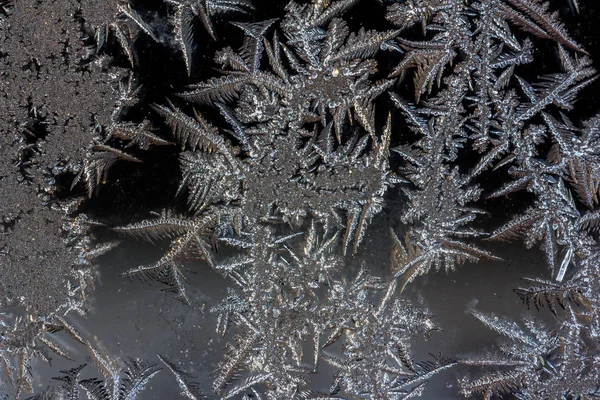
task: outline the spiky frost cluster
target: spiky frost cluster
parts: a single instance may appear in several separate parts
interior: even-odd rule
[[[549,4],[541,1],[500,0],[496,1],[411,1],[390,6],[388,17],[404,29],[421,21],[426,32],[431,25],[432,38],[426,41],[399,41],[407,53],[394,73],[404,77],[414,68],[415,105],[393,95],[393,100],[408,118],[409,123],[422,138],[415,144],[403,147],[401,151],[408,163],[410,178],[422,191],[422,195],[407,195],[414,206],[403,218],[413,220],[416,213],[419,225],[408,230],[406,247],[397,258],[406,266],[401,270],[413,274],[428,270],[431,265],[453,267],[448,259],[476,260],[491,254],[456,242],[453,237],[466,238],[480,236],[471,223],[480,211],[465,207],[465,200],[475,201],[482,193],[473,183],[501,176],[499,171],[506,170],[509,176],[505,184],[484,194],[489,200],[524,190],[534,195],[534,201],[524,213],[516,214],[505,224],[491,233],[489,240],[521,239],[528,248],[540,243],[554,281],[534,279],[535,286],[516,290],[528,305],[548,306],[556,313],[557,303],[567,310],[555,331],[532,321],[526,321],[526,331],[514,323],[473,311],[474,315],[493,330],[509,338],[511,342],[500,346],[500,354],[462,361],[467,364],[495,369],[474,380],[467,378],[460,381],[461,393],[468,397],[478,394],[487,399],[511,394],[521,398],[584,398],[598,394],[598,370],[593,366],[599,337],[593,332],[597,319],[594,296],[587,297],[596,280],[588,275],[598,252],[596,230],[598,218],[598,159],[589,156],[598,153],[597,118],[578,124],[572,123],[564,113],[573,109],[578,93],[596,78],[590,59],[580,45],[570,38],[556,14],[549,12]],[[516,74],[522,65],[535,62],[532,36],[554,42],[560,61],[560,71],[539,76],[532,81]],[[438,202],[435,210],[443,210],[439,203],[449,190],[428,191],[427,181],[435,173],[422,174],[432,170],[450,179],[459,191],[448,197],[456,203],[455,213],[443,212],[447,222],[441,222],[423,201]],[[465,150],[478,153],[478,160],[463,174],[454,168]],[[436,246],[431,247],[432,229],[426,228],[430,219],[438,223]],[[515,26],[531,37],[511,31]],[[436,161],[437,168],[431,169],[430,158]],[[581,273],[588,277],[586,283],[580,280]]]

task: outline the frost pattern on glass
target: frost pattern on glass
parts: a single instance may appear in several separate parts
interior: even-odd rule
[[[379,30],[360,27],[344,16],[358,0],[288,2],[280,17],[261,21],[251,17],[255,7],[249,0],[212,1],[164,0],[168,23],[135,9],[135,2],[117,0],[112,22],[82,26],[87,52],[80,62],[104,65],[109,58],[125,57],[132,70],[114,75],[116,103],[108,123],[93,122],[91,139],[81,159],[58,164],[56,176],[70,176],[74,191],[81,183],[88,198],[97,198],[116,161],[143,165],[144,157],[160,148],[176,151],[180,174],[172,202],[143,219],[109,228],[78,210],[82,200],[69,204],[53,199],[48,204],[64,218],[63,242],[76,259],[67,281],[68,297],[54,312],[38,315],[20,298],[1,299],[15,309],[1,312],[0,362],[17,396],[33,391],[32,360],[38,357],[50,361],[49,352],[71,358],[51,335],[62,330],[87,347],[102,379],[79,379],[83,366],[65,371],[60,383],[33,397],[38,398],[115,400],[135,398],[161,369],[151,362],[111,358],[81,336],[69,321],[70,312],[86,314],[88,297],[94,283],[95,259],[119,243],[94,241],[92,231],[98,228],[165,247],[161,257],[148,265],[131,266],[124,277],[158,282],[190,306],[188,269],[206,266],[231,282],[225,297],[208,311],[216,315],[216,331],[228,344],[208,390],[168,354],[156,355],[186,398],[303,399],[408,399],[424,395],[429,379],[460,364],[478,368],[478,375],[459,378],[459,393],[467,398],[580,399],[600,396],[599,337],[600,116],[577,122],[569,116],[580,94],[597,76],[588,52],[570,36],[552,3],[539,0],[414,0],[382,2],[387,15]],[[437,355],[417,361],[410,347],[418,337],[426,339],[440,330],[426,306],[409,301],[403,291],[420,276],[435,270],[454,271],[460,264],[502,260],[491,251],[490,241],[514,241],[541,248],[549,268],[548,277],[529,278],[515,292],[528,307],[547,308],[557,319],[554,327],[530,316],[519,322],[473,309],[468,311],[501,340],[494,351],[462,358]],[[135,42],[141,38],[180,54],[189,86],[153,102],[147,116],[132,112],[145,93],[137,83]],[[391,228],[390,270],[384,277],[374,265],[352,263],[370,245],[366,240],[371,223],[391,203],[398,204],[398,223]],[[32,107],[33,120],[24,125],[22,144],[16,162],[23,180],[28,182],[45,119]],[[499,199],[523,195],[526,207],[489,232],[481,227]],[[219,39],[216,15],[240,16],[227,27],[241,34],[241,48]],[[555,49],[558,62],[534,77],[530,70],[543,48]],[[200,54],[199,24],[220,49],[213,54]],[[333,370],[328,387],[316,387],[316,374]],[[201,57],[215,69],[196,80]],[[2,22],[11,15],[7,2],[1,2]],[[222,260],[215,253],[225,247],[231,256]],[[572,11],[579,11],[580,3],[570,0]],[[2,225],[8,232],[13,220]]]

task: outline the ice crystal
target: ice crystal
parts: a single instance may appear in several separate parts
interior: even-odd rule
[[[235,23],[246,34],[241,50],[236,53],[230,47],[218,52],[215,60],[225,67],[228,74],[196,85],[179,96],[201,105],[214,104],[231,128],[228,140],[195,111],[195,120],[176,108],[156,107],[183,146],[216,151],[219,156],[182,155],[183,183],[190,188],[190,208],[197,210],[211,196],[213,203],[237,200],[241,203],[241,216],[251,222],[277,218],[298,225],[310,214],[327,219],[339,218],[338,211],[346,212],[346,247],[353,241],[353,252],[357,251],[368,222],[381,208],[382,197],[389,186],[398,181],[389,171],[388,156],[392,128],[390,120],[382,134],[377,134],[373,119],[373,100],[390,86],[392,81],[371,82],[370,75],[376,72],[376,62],[368,57],[374,54],[384,42],[394,36],[394,31],[383,33],[362,31],[351,35],[344,21],[334,17],[334,10],[345,7],[343,2],[324,11],[291,3],[287,9],[287,17],[278,25],[287,39],[287,44],[281,43],[276,30],[271,41],[267,37],[267,32],[276,22],[272,20],[249,24]],[[361,137],[359,131],[343,134],[347,115],[352,116],[368,134]],[[241,151],[246,157],[242,162],[234,160],[233,154]],[[215,189],[220,197],[210,193],[216,181],[220,185]],[[263,67],[265,54],[271,69]],[[284,66],[283,57],[287,58],[291,71]]]
[[[3,323],[5,325],[0,350],[0,360],[8,381],[13,387],[17,398],[23,393],[33,393],[33,378],[30,372],[34,359],[39,358],[50,362],[51,358],[49,351],[61,357],[72,360],[71,356],[53,339],[52,334],[61,331],[66,331],[74,339],[83,343],[84,340],[78,331],[66,320],[66,312],[49,315],[44,321],[32,321],[30,315],[24,317],[15,313],[6,313]]]
[[[220,0],[212,1],[206,0],[202,1],[192,0],[163,0],[168,4],[172,6],[174,10],[174,14],[172,18],[174,36],[177,44],[183,56],[187,73],[191,75],[193,64],[193,56],[195,41],[195,31],[194,20],[199,19],[205,29],[212,38],[216,40],[216,33],[211,18],[219,14],[223,14],[233,12],[246,13],[254,8],[250,0]]]
[[[181,390],[181,394],[185,396],[191,400],[197,400],[205,398],[205,396],[201,394],[198,384],[193,381],[194,379],[192,376],[180,370],[172,363],[162,356],[158,355],[158,357],[167,367],[174,375]]]
[[[487,326],[510,340],[500,345],[499,353],[462,360],[466,364],[496,369],[472,381],[468,376],[460,379],[461,393],[467,397],[480,394],[485,398],[514,394],[518,399],[539,398],[582,398],[598,396],[599,390],[597,376],[597,339],[594,334],[590,335],[588,322],[568,304],[566,318],[558,330],[551,331],[541,323],[531,319],[525,320],[526,330],[512,321],[494,316],[487,316],[474,310],[473,315]]]
[[[80,381],[79,384],[84,390],[90,400],[121,400],[130,399],[135,400],[140,392],[144,390],[146,385],[150,379],[161,370],[153,364],[138,360],[131,359],[125,362],[125,366],[121,369],[114,371],[108,380],[104,381],[93,378]]]
[[[428,337],[436,328],[429,313],[395,297],[395,281],[389,282],[368,274],[365,267],[351,281],[344,278],[344,259],[335,253],[342,240],[338,231],[331,232],[313,221],[305,233],[302,245],[296,249],[293,237],[279,237],[263,229],[250,235],[248,241],[225,240],[247,248],[247,256],[219,264],[214,267],[233,281],[240,292],[232,291],[222,304],[212,310],[219,314],[218,332],[226,334],[228,326],[236,332],[214,383],[214,389],[227,399],[263,383],[267,387],[266,398],[333,398],[341,391],[346,395],[364,398],[407,398],[421,391],[431,376],[453,365],[453,361],[442,359],[429,363],[414,362],[410,353],[410,339],[416,336]],[[323,361],[338,370],[329,394],[318,394],[310,389],[310,375],[318,371]],[[346,344],[342,355],[330,351],[345,340]],[[305,355],[306,343],[311,343],[311,352]],[[378,304],[372,304],[372,296],[380,298]],[[356,372],[372,371],[364,375]]]
[[[168,290],[175,292],[185,301],[189,302],[185,289],[186,280],[182,270],[182,261],[200,259],[212,264],[211,245],[211,239],[214,235],[214,231],[219,219],[218,214],[207,211],[201,216],[191,219],[178,217],[166,212],[154,219],[145,220],[140,222],[117,228],[114,230],[151,242],[163,239],[171,239],[170,248],[160,260],[150,265],[144,265],[133,268],[123,274],[131,279],[138,278],[144,280],[156,280],[168,285]]]
[[[87,343],[88,348],[92,357],[97,364],[99,369],[106,375],[106,380],[92,378],[80,380],[80,375],[86,364],[61,372],[63,375],[51,379],[63,382],[59,385],[51,387],[28,399],[35,400],[80,400],[80,393],[85,393],[88,400],[135,400],[140,392],[144,391],[147,384],[161,369],[152,363],[137,359],[128,359],[121,362],[109,358]]]

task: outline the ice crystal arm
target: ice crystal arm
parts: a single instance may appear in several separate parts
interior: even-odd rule
[[[167,239],[172,239],[184,234],[193,228],[194,224],[193,220],[172,216],[167,213],[163,212],[162,216],[158,218],[150,219],[120,227],[112,228],[117,232],[138,238],[152,243]]]
[[[517,25],[524,30],[542,38],[552,39],[561,44],[569,47],[577,51],[583,52],[579,45],[569,37],[562,23],[558,19],[556,13],[551,13],[548,11],[549,3],[542,0],[506,0],[507,5],[503,4],[500,5],[500,11],[506,19]]]
[[[408,225],[404,244],[393,234],[394,247],[393,252],[394,276],[401,279],[400,285],[401,290],[418,276],[427,273],[430,268],[452,270],[459,264],[469,261],[476,262],[482,259],[498,259],[489,252],[480,248],[474,243],[468,242],[486,235],[468,226],[483,212],[466,204],[478,200],[481,190],[476,186],[470,185],[467,178],[460,175],[457,169],[451,170],[443,162],[436,152],[443,152],[444,144],[437,136],[437,128],[432,124],[425,129],[410,107],[398,99],[394,102],[407,114],[411,117],[416,130],[428,134],[412,147],[405,146],[394,149],[406,158],[408,177],[415,186],[403,188],[410,205],[402,215],[403,222]]]
[[[313,26],[321,26],[329,21],[336,16],[340,15],[347,10],[357,3],[358,0],[338,0],[330,3],[326,2],[315,2],[313,6],[313,15],[312,20]],[[322,4],[328,4],[324,6],[320,6],[319,3]]]
[[[600,152],[600,143],[599,134],[600,120],[598,116],[583,122],[583,128],[578,128],[564,115],[562,115],[562,122],[547,114],[542,114],[549,129],[554,145],[548,155],[548,160],[559,167],[568,178],[570,185],[579,198],[588,208],[593,209],[599,201],[600,191],[600,170],[598,166],[597,159]]]
[[[548,307],[553,314],[557,314],[557,304],[564,309],[566,302],[570,302],[576,305],[587,303],[582,291],[581,285],[576,282],[557,283],[537,278],[523,278],[528,282],[535,285],[534,286],[515,288],[515,293],[521,298],[528,308],[533,305],[538,310],[543,307]]]
[[[201,393],[200,386],[195,380],[195,378],[189,374],[181,370],[167,359],[160,355],[156,355],[174,375],[181,391],[181,394],[191,400],[199,400],[207,397]]]
[[[119,366],[114,369],[109,377],[103,381],[96,378],[86,379],[79,382],[79,384],[85,391],[90,400],[135,400],[140,392],[144,390],[149,380],[157,374],[160,370],[155,364],[140,360],[128,359],[123,366]]]
[[[565,73],[559,74],[547,75],[541,76],[535,86],[531,86],[524,79],[518,79],[523,91],[529,99],[530,103],[521,105],[517,111],[518,115],[516,122],[519,123],[526,121],[545,109],[548,105],[553,104],[563,109],[569,110],[573,108],[573,104],[579,91],[593,81],[596,71],[591,65],[591,61],[589,57],[585,56],[581,57],[571,57],[563,46],[559,46],[559,53]]]
[[[276,19],[267,20],[255,23],[232,23],[244,32],[245,36],[244,42],[239,52],[241,57],[249,68],[248,72],[255,73],[259,71],[263,50],[264,52],[264,42],[265,34],[276,21]]]
[[[61,381],[61,390],[65,396],[65,400],[79,400],[79,376],[82,370],[87,364],[84,364],[69,370],[63,371],[59,371],[65,375],[58,377],[53,377],[52,379]]]
[[[211,204],[216,204],[223,203],[227,204],[240,198],[240,186],[241,176],[235,173],[225,159],[218,154],[185,152],[180,155],[180,163],[182,171],[182,179],[176,195],[180,195],[186,189],[188,193],[188,198],[187,203],[190,210],[195,213],[199,213]]]
[[[126,34],[122,28],[119,23],[112,23],[109,25],[110,31],[114,32],[114,35],[117,41],[132,67],[135,65],[134,55],[132,49],[132,44],[134,39],[131,34]],[[96,33],[97,42],[99,43],[99,48],[96,50],[99,51],[101,46],[100,43],[103,43],[106,39],[107,34],[108,36],[108,28],[105,33],[104,29],[99,28]],[[103,39],[100,39],[100,35],[102,35]]]
[[[156,364],[145,361],[130,359],[126,362],[125,376],[122,378],[120,388],[121,397],[125,400],[135,400],[138,394],[144,390],[147,384],[157,373],[161,371],[161,368],[158,368]]]
[[[145,240],[153,241],[159,239],[172,238],[169,248],[163,256],[155,264],[138,266],[127,271],[123,275],[132,278],[138,278],[144,280],[154,280],[162,282],[168,285],[168,289],[178,294],[185,302],[189,303],[185,290],[186,280],[182,272],[182,262],[189,260],[203,260],[213,266],[212,256],[211,252],[213,232],[218,220],[218,215],[209,210],[204,210],[203,213],[189,219],[174,218],[165,213],[154,221],[152,220],[146,221],[115,229],[120,232],[131,234]]]
[[[191,75],[193,66],[193,56],[195,31],[194,26],[194,16],[192,11],[187,7],[180,5],[175,8],[174,23],[175,39],[182,53],[188,77]],[[212,33],[212,29],[208,31]]]
[[[172,5],[174,9],[174,14],[172,17],[172,22],[175,39],[183,55],[185,65],[188,76],[190,76],[193,69],[192,58],[194,47],[194,42],[197,34],[194,29],[195,25],[195,19],[198,18],[207,32],[213,40],[216,40],[216,33],[211,19],[214,15],[228,13],[232,12],[237,13],[246,13],[254,8],[252,4],[249,0],[226,0],[204,1],[182,0],[163,0],[167,3]]]
[[[229,75],[218,78],[212,78],[205,83],[202,83],[191,86],[192,90],[181,94],[180,96],[200,104],[210,104],[216,102],[228,102],[237,98],[238,97],[238,93],[244,85],[250,81],[250,77],[243,75]]]
[[[402,81],[409,70],[415,68],[414,79],[415,100],[418,104],[422,95],[426,93],[430,93],[435,85],[440,86],[443,73],[446,67],[454,58],[457,55],[447,43],[440,43],[436,45],[429,43],[426,44],[401,40],[400,42],[403,47],[407,49],[411,49],[400,63],[389,76],[394,77],[399,76]]]
[[[114,378],[118,375],[120,371],[118,363],[114,360],[109,357],[102,349],[98,349],[91,344],[90,342],[86,342],[86,346],[88,351],[95,366],[98,370],[107,380]]]
[[[258,374],[246,378],[238,382],[224,394],[223,399],[230,399],[246,391],[256,385],[262,383],[270,377],[270,374]]]
[[[542,241],[541,245],[553,274],[561,281],[570,262],[572,252],[571,247],[565,240],[568,232],[573,232],[580,219],[580,214],[576,207],[572,196],[562,179],[556,180],[550,176],[539,175],[531,178],[538,197],[535,206],[528,208],[522,215],[516,216],[504,225],[493,232],[489,240],[510,240],[518,238],[525,238],[525,244],[530,247],[536,243]],[[559,245],[567,245],[566,256],[559,265],[557,258]],[[559,231],[554,227],[562,227]]]
[[[499,396],[510,395],[523,395],[528,398],[526,394],[537,386],[550,387],[554,395],[549,397],[561,398],[557,394],[561,389],[555,390],[552,383],[556,384],[557,372],[561,364],[570,358],[564,347],[565,343],[559,332],[551,331],[542,323],[531,318],[526,318],[524,322],[525,329],[509,319],[486,315],[475,310],[471,310],[472,314],[487,326],[510,340],[501,342],[499,346],[499,355],[490,354],[460,361],[464,364],[478,366],[489,370],[479,378],[472,381],[468,375],[459,381],[460,391],[466,398],[477,394],[489,399],[493,395]],[[541,381],[547,381],[543,385]]]
[[[400,279],[400,289],[402,290],[418,276],[426,274],[433,266],[436,270],[442,267],[448,270],[453,270],[457,264],[463,263],[467,261],[473,262],[477,262],[482,259],[496,260],[500,259],[487,250],[482,250],[475,246],[455,240],[447,239],[443,239],[438,242],[431,243],[424,247],[419,247],[425,244],[418,244],[414,246],[409,243],[411,239],[407,239],[406,246],[409,250],[400,250],[395,252],[396,256],[393,260],[395,268],[395,278]],[[395,246],[402,246],[400,239],[394,238]]]
[[[465,397],[468,398],[475,396],[479,396],[484,399],[490,399],[494,396],[504,396],[512,394],[516,392],[520,386],[521,374],[518,372],[510,371],[512,372],[494,372],[486,375],[478,379],[471,380],[469,376],[466,376],[459,380],[460,389],[459,393]]]
[[[241,145],[243,150],[249,152],[250,150],[250,143],[248,135],[247,135],[243,126],[236,118],[234,113],[228,107],[221,103],[215,103],[215,105],[219,110],[220,113],[231,126],[233,130],[231,133],[237,140]]]
[[[58,355],[67,359],[71,361],[74,361],[69,355],[66,351],[61,348],[60,345],[53,340],[47,337],[41,336],[37,339],[41,342],[46,346],[53,352]]]
[[[367,31],[362,29],[355,33],[351,33],[348,37],[343,45],[336,43],[330,43],[331,48],[338,50],[332,55],[331,60],[356,59],[358,58],[365,59],[372,57],[379,51],[382,44],[392,38],[396,37],[399,31],[388,31],[384,32],[374,31]],[[328,36],[333,35],[344,34],[343,29],[342,32],[328,32]],[[330,51],[327,51],[325,54],[329,55]]]
[[[507,318],[502,318],[494,315],[490,316],[474,310],[470,310],[471,314],[480,321],[487,327],[492,330],[513,340],[515,340],[525,344],[534,344],[534,339],[522,330],[522,328],[515,322]]]
[[[119,4],[118,7],[119,11],[129,19],[135,23],[139,29],[159,44],[160,40],[156,35],[153,30],[151,26],[147,24],[139,14],[128,3],[124,5]]]
[[[218,314],[217,321],[216,332],[224,337],[226,334],[230,325],[244,312],[248,310],[248,307],[244,300],[236,293],[234,289],[228,287],[228,296],[219,305],[212,307],[210,311]],[[218,271],[231,271],[240,265],[238,262],[229,262],[227,266],[220,265],[216,267]],[[251,261],[245,259],[241,261],[244,265]]]
[[[198,149],[202,151],[217,151],[231,158],[230,151],[226,146],[223,138],[218,134],[218,130],[210,124],[198,113],[195,114],[195,119],[188,116],[171,104],[171,109],[157,104],[152,107],[163,117],[170,128],[175,138],[182,148],[188,148],[192,150]]]
[[[73,187],[82,180],[87,188],[88,197],[93,197],[91,196],[98,191],[100,183],[106,183],[108,171],[113,164],[118,160],[122,160],[141,163],[141,160],[120,150],[101,144],[93,146],[88,156],[84,161],[80,171],[73,181],[72,186]]]
[[[172,143],[150,132],[149,122],[145,121],[139,124],[131,123],[125,123],[115,124],[110,131],[110,136],[129,141],[125,148],[128,148],[134,145],[138,146],[141,150],[147,150],[152,145],[156,146],[171,145]]]

